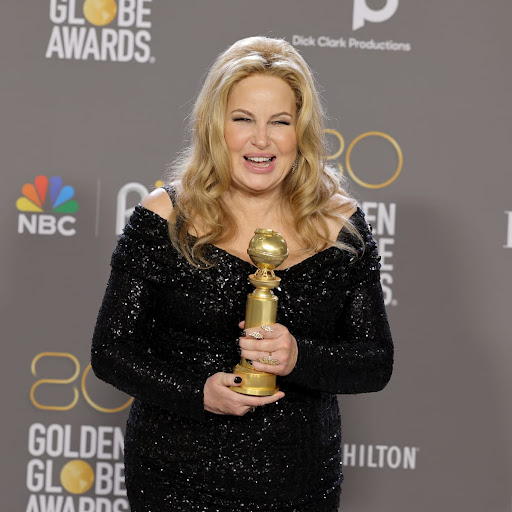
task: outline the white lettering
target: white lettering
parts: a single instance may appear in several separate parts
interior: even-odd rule
[[[50,37],[47,49],[45,55],[46,58],[52,58],[55,52],[60,60],[64,58],[64,54],[61,36],[60,28],[58,25],[54,25]]]
[[[46,460],[45,477],[45,492],[50,493],[58,493],[62,492],[61,486],[53,485],[53,460]]]
[[[401,463],[401,452],[398,446],[390,446],[387,452],[387,463],[390,468],[395,469],[399,467]]]
[[[110,60],[114,62],[117,62],[116,48],[118,40],[118,34],[116,30],[110,28],[106,28],[102,30],[101,55],[101,60],[104,61]]]
[[[389,286],[393,284],[393,278],[391,274],[387,273],[381,273],[381,283],[384,301],[386,306],[391,305],[396,305],[396,300],[393,304],[393,294],[391,286]]]
[[[111,464],[103,462],[98,462],[96,466],[95,485],[95,493],[98,495],[107,495],[111,493],[113,488],[113,468]]]
[[[80,446],[80,458],[92,458],[95,454],[97,442],[97,430],[91,426],[84,425],[81,427]]]
[[[138,4],[136,16],[136,24],[137,28],[143,28],[148,29],[152,27],[151,21],[147,20],[143,20],[144,16],[149,16],[151,12],[151,8],[143,6],[146,3],[150,3],[151,0],[137,0]]]
[[[149,32],[142,30],[137,32],[135,36],[135,43],[141,52],[137,51],[133,54],[136,61],[141,63],[150,61],[150,48],[148,43],[151,41],[151,36]]]
[[[40,423],[35,423],[30,426],[29,430],[28,445],[28,450],[31,455],[37,457],[43,455],[45,451],[45,437],[38,437],[38,433],[42,436],[44,436],[46,432],[45,426]]]
[[[135,0],[121,0],[118,5],[118,27],[131,27],[135,22],[136,16],[135,12],[136,4]]]
[[[50,0],[50,11],[49,16],[51,21],[56,24],[61,24],[66,20],[67,14],[67,10],[66,5],[58,3],[58,0]]]
[[[69,2],[69,10],[68,23],[74,25],[83,25],[85,22],[83,18],[78,18],[75,13],[76,11],[76,0],[68,0]]]
[[[400,468],[413,470],[416,469],[416,458],[419,448],[415,447],[404,447],[381,445],[369,445],[343,444],[343,465],[348,466],[355,466],[373,468],[383,468],[396,469]]]
[[[304,37],[306,36],[297,35],[293,35],[292,38],[292,44],[295,46],[316,46],[316,44],[315,40],[312,36]]]
[[[71,425],[65,425],[64,428],[64,454],[63,452],[64,457],[71,458],[77,458],[78,456],[78,452],[71,449]]]
[[[27,230],[31,234],[37,234],[37,214],[32,214],[29,218],[27,215],[19,213],[18,218],[18,228],[17,232],[20,234]]]
[[[63,52],[66,59],[80,59],[82,54],[87,29],[84,27],[76,27],[62,26],[62,40]]]
[[[381,258],[381,271],[385,272],[389,271],[393,271],[393,264],[388,261],[393,256],[393,252],[390,250],[388,250],[388,246],[394,244],[394,238],[388,238],[380,237],[377,241],[378,251]]]
[[[44,464],[41,460],[33,459],[28,462],[27,468],[27,472],[26,483],[27,487],[30,492],[39,492],[43,490],[44,486]]]
[[[124,474],[124,463],[116,463],[114,467],[114,477],[113,481],[114,483],[113,494],[116,496],[122,496],[126,495],[125,481]]]
[[[512,211],[505,211],[505,213],[507,217],[507,231],[506,244],[502,247],[507,248],[512,248]]]
[[[113,432],[113,427],[109,426],[102,426],[98,428],[97,457],[101,459],[112,459],[112,455],[111,450],[105,451],[105,448],[112,446],[112,439],[105,437]]]
[[[89,497],[81,497],[79,501],[79,505],[78,512],[95,512],[95,503],[93,499]]]
[[[418,449],[415,447],[404,447],[404,458],[403,456],[404,461],[403,468],[406,469],[416,469],[416,456]]]
[[[148,190],[141,183],[132,182],[124,185],[119,191],[117,197],[116,220],[116,234],[120,235],[131,214],[133,213],[134,207],[127,209],[127,200],[128,194],[133,193],[137,194],[139,198],[137,202],[139,202],[148,194]]]
[[[76,229],[72,228],[67,228],[66,229],[65,224],[75,224],[76,220],[74,217],[70,216],[61,216],[57,222],[57,229],[60,234],[64,236],[72,236],[76,234]]]
[[[50,215],[40,214],[38,220],[38,234],[43,235],[52,235],[56,233],[56,222],[55,217]]]
[[[87,60],[91,55],[95,61],[100,60],[100,51],[96,31],[95,29],[91,27],[88,32],[86,40],[84,46],[84,50],[82,56],[81,55],[82,60]]]

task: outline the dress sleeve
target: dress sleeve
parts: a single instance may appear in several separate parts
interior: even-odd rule
[[[177,414],[199,420],[204,418],[203,392],[204,378],[179,368],[171,368],[168,362],[161,361],[152,353],[149,341],[152,333],[155,305],[160,290],[168,278],[169,268],[168,259],[171,248],[168,238],[166,221],[142,207],[137,207],[122,235],[112,257],[112,271],[99,313],[92,341],[91,364],[97,377],[140,400],[152,403]]]
[[[393,364],[393,345],[385,308],[380,280],[380,267],[376,244],[365,222],[362,234],[365,244],[365,250],[361,258],[352,265],[350,282],[346,290],[347,299],[346,304],[335,323],[336,334],[329,339],[310,339],[303,337],[297,338],[298,350],[298,360],[293,372],[282,380],[304,387],[339,394],[350,394],[379,391],[385,387],[391,376]]]

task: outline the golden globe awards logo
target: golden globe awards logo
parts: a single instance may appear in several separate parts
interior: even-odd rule
[[[69,424],[64,425],[56,423],[47,425],[38,422],[30,425],[28,439],[28,451],[31,458],[27,465],[26,485],[30,494],[25,512],[128,512],[129,508],[124,481],[124,437],[120,427],[83,425],[74,428]]]
[[[91,376],[91,365],[87,364],[84,369],[75,355],[65,352],[40,352],[33,358],[30,367],[35,380],[30,389],[30,401],[38,412],[40,418],[29,426],[27,444],[29,457],[26,468],[26,488],[30,492],[25,512],[128,512],[129,508],[124,481],[124,436],[120,426],[109,425],[71,424],[75,417],[71,410],[78,406],[88,405],[101,413],[109,414],[122,412],[130,406],[133,400],[98,392],[97,385],[104,386],[105,384]],[[113,397],[114,403],[106,405],[103,401],[111,402]],[[54,421],[49,420],[54,413]]]
[[[152,25],[150,20],[152,0],[50,0],[49,17],[53,25],[45,55],[49,59],[55,58],[66,60],[92,60],[96,61],[152,63],[156,60],[151,54],[151,34],[149,30]]]

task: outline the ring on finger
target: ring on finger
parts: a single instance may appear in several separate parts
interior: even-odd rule
[[[263,335],[259,332],[258,331],[254,331],[249,333],[249,336],[253,337],[255,339],[259,340],[263,339]]]
[[[249,412],[254,413],[256,411],[256,407],[254,406],[250,408]]]
[[[270,352],[268,356],[264,356],[259,358],[259,362],[263,364],[274,365],[278,365],[282,364],[282,362],[276,358],[274,358]]]
[[[261,326],[262,329],[267,332],[273,332],[273,329],[268,325],[265,324]]]

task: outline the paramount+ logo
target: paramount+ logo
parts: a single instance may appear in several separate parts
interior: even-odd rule
[[[78,203],[74,198],[75,192],[72,186],[63,184],[62,178],[58,176],[49,177],[40,175],[35,178],[34,183],[25,183],[22,187],[22,196],[17,199],[16,207],[19,212],[17,230],[19,234],[28,233],[34,235],[52,235],[59,234],[63,236],[72,236],[76,234],[75,224],[77,219],[70,214],[75,213],[78,209]],[[51,213],[43,213],[50,209]]]
[[[151,54],[151,12],[152,0],[50,0],[49,9],[49,17],[53,25],[45,55],[49,59],[121,62],[154,63],[155,59]]]
[[[389,20],[395,13],[398,8],[399,0],[386,0],[385,5],[378,9],[372,9],[367,4],[367,0],[354,0],[353,19],[352,28],[354,31],[364,27],[366,22],[379,23]]]

